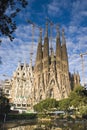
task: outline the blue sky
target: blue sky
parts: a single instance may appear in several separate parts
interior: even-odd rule
[[[15,71],[18,64],[18,61],[24,62],[25,61],[29,64],[31,46],[32,42],[32,26],[26,22],[27,20],[28,19],[32,21],[37,25],[42,27],[43,33],[43,40],[44,38],[44,34],[46,19],[46,17],[50,17],[49,18],[54,24],[53,29],[53,33],[52,31],[53,37],[52,42],[55,49],[56,28],[56,25],[59,24],[60,26],[60,31],[61,31],[63,27],[65,29],[65,33],[67,49],[69,61],[69,68],[70,72],[78,71],[81,77],[81,82],[83,78],[82,75],[82,68],[81,59],[79,55],[80,53],[84,53],[87,52],[87,0],[28,0],[29,2],[29,4],[26,9],[22,9],[24,10],[16,17],[17,29],[14,34],[15,38],[13,42],[9,42],[11,41],[6,37],[2,37],[2,43],[0,47],[0,55],[2,58],[2,63],[0,66],[0,79],[7,78],[1,75],[5,74],[11,77],[13,73],[13,71]],[[37,27],[35,27],[34,36],[34,48],[33,46],[34,53],[33,58],[33,62],[35,62],[35,58],[36,50],[38,44],[37,44],[39,33],[39,31]],[[84,61],[85,79],[85,83],[87,79],[87,55],[85,56],[84,57]]]

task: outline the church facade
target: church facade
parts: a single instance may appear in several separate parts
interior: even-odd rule
[[[12,86],[12,93],[11,95],[12,99],[12,103],[15,104],[16,107],[23,107],[30,108],[34,105],[43,100],[47,98],[55,98],[56,100],[60,100],[68,97],[71,91],[71,84],[69,72],[68,61],[67,51],[64,30],[62,30],[62,36],[60,36],[60,32],[59,28],[57,28],[56,45],[56,50],[54,51],[52,47],[50,49],[49,45],[48,28],[47,24],[46,26],[46,30],[44,39],[44,43],[42,43],[42,32],[40,29],[40,34],[38,42],[37,52],[36,57],[36,61],[34,66],[31,65],[33,64],[25,64],[27,63],[22,64],[20,63],[17,68],[13,75]],[[61,39],[63,40],[60,40]]]

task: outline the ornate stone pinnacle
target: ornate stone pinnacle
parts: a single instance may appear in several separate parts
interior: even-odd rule
[[[63,32],[65,32],[63,27],[62,32],[62,44],[65,44],[66,42],[65,37],[65,33]]]
[[[63,36],[65,31],[63,27],[62,32]]]
[[[40,37],[42,37],[42,28],[40,28]]]
[[[40,28],[40,33],[39,38],[39,42],[42,42],[42,28]]]
[[[59,25],[59,23],[56,27],[57,31],[57,37],[60,37]]]
[[[45,37],[48,37],[48,22],[46,22],[46,28]]]

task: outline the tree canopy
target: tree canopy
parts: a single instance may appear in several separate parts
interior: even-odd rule
[[[28,3],[27,0],[0,0],[0,37],[3,35],[9,37],[11,41],[15,38],[12,36],[12,34],[15,30],[17,27],[16,28],[16,23],[14,19],[17,14],[24,8],[25,8]],[[0,41],[1,43],[1,38]]]
[[[0,97],[0,114],[5,114],[6,112],[6,114],[10,112],[10,110],[9,99],[7,99],[3,91],[2,90]]]
[[[52,108],[57,108],[58,104],[56,100],[57,99],[52,99],[48,98],[48,99],[42,101],[34,106],[34,110],[40,112],[50,111]]]
[[[70,99],[68,98],[64,99],[63,99],[59,101],[59,109],[62,110],[67,111],[69,107],[70,103]]]
[[[76,87],[77,88],[73,91],[72,91],[69,97],[70,99],[70,104],[74,106],[75,107],[79,107],[81,105],[86,103],[87,102],[86,97],[87,99],[86,95],[87,97],[87,91],[84,87],[80,86]]]

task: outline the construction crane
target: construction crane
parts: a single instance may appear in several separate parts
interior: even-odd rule
[[[85,77],[84,64],[84,60],[83,56],[87,55],[87,51],[86,53],[81,53],[80,55],[82,62],[82,71],[83,83],[85,87]]]
[[[41,32],[42,28],[34,23],[30,20],[28,18],[27,22],[32,25],[32,43],[31,47],[30,58],[31,64],[32,66],[32,62],[33,52],[34,40],[34,31],[35,27],[39,29]]]
[[[53,50],[52,43],[52,31],[53,23],[47,16],[46,19],[47,21],[50,25],[50,49],[51,55]]]
[[[32,42],[30,55],[30,61],[32,65],[32,63],[33,51],[34,39],[34,31],[35,25],[32,21],[28,20],[27,21],[28,23],[32,25]]]

